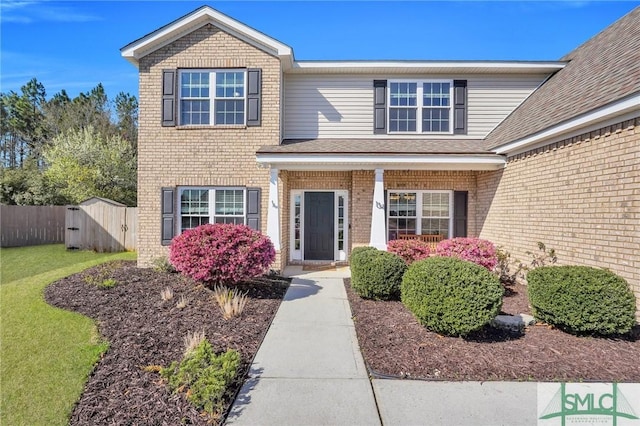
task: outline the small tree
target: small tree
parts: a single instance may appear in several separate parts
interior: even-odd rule
[[[78,203],[92,196],[99,196],[109,198],[130,205],[136,205],[137,199],[137,156],[130,144],[119,136],[106,136],[90,127],[80,130],[70,130],[60,134],[53,139],[50,146],[45,149],[44,154],[46,162],[49,166],[45,173],[47,180],[68,203]]]
[[[170,260],[176,270],[198,281],[202,281],[209,286],[213,286],[217,284],[234,284],[262,274],[268,271],[269,267],[275,259],[275,251],[273,245],[268,237],[244,225],[222,224],[206,224],[186,231],[173,239],[170,248]]]

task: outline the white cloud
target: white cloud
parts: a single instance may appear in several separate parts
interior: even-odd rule
[[[90,14],[80,12],[66,4],[49,1],[27,1],[3,0],[0,4],[0,21],[23,24],[28,24],[45,21],[54,22],[88,22],[100,20],[100,17]]]

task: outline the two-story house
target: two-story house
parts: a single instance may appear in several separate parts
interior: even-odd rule
[[[139,265],[146,266],[163,254],[174,235],[204,223],[244,223],[269,235],[278,253],[277,268],[293,263],[347,261],[351,249],[362,244],[385,248],[388,241],[403,235],[434,235],[436,239],[476,235],[501,245],[523,260],[540,240],[559,251],[560,262],[608,267],[626,278],[640,295],[640,7],[558,61],[296,61],[292,48],[209,7],[203,7],[123,47],[122,55],[138,67],[140,76],[139,159]]]

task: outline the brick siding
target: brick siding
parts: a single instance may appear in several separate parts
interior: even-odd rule
[[[608,268],[626,279],[640,300],[640,117],[509,158],[505,169],[495,172],[483,172],[478,175],[478,195],[477,220],[480,236],[503,246],[517,258],[527,262],[531,259],[526,251],[537,251],[538,240],[557,251],[559,264],[574,264]]]
[[[279,59],[264,52],[228,34],[209,24],[196,30],[140,59],[139,66],[140,115],[139,120],[138,200],[139,210],[138,264],[142,267],[150,266],[153,259],[167,254],[167,248],[160,245],[160,192],[162,187],[172,187],[185,185],[202,186],[242,186],[262,188],[261,229],[266,230],[269,170],[258,168],[254,154],[261,145],[279,144],[280,130],[280,95],[281,75]],[[262,68],[262,125],[257,127],[236,126],[229,128],[213,128],[203,126],[199,128],[161,127],[161,106],[162,70],[177,68]]]

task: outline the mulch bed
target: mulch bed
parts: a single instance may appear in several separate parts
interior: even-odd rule
[[[414,316],[399,301],[374,301],[362,299],[351,290],[350,279],[345,279],[345,285],[354,318],[359,343],[366,363],[374,376],[436,380],[511,381],[563,381],[640,382],[640,328],[636,327],[630,336],[615,338],[589,337],[577,337],[546,325],[528,326],[523,334],[506,332],[488,327],[466,338],[445,337],[429,331],[418,323]],[[508,288],[503,302],[503,313],[509,314],[530,313],[526,286],[515,285]]]
[[[237,286],[242,292],[248,292],[250,299],[242,315],[225,321],[208,289],[180,275],[136,268],[135,262],[117,262],[96,267],[53,283],[45,290],[45,300],[54,306],[81,313],[97,320],[100,334],[110,343],[109,348],[92,373],[70,419],[71,425],[122,424],[148,424],[161,425],[190,424],[201,425],[210,424],[212,419],[204,416],[187,401],[183,394],[171,394],[157,372],[144,372],[143,367],[153,365],[168,366],[172,361],[181,359],[184,349],[183,339],[188,333],[204,330],[206,337],[218,352],[231,348],[238,350],[242,358],[242,371],[227,396],[226,409],[230,405],[235,394],[241,386],[255,354],[287,289],[289,281],[281,278],[260,278]],[[87,279],[100,282],[106,276],[117,280],[120,285],[106,289],[87,283]],[[174,298],[164,302],[159,294],[167,287],[173,288]],[[175,305],[183,294],[188,300],[188,305],[181,309]]]

